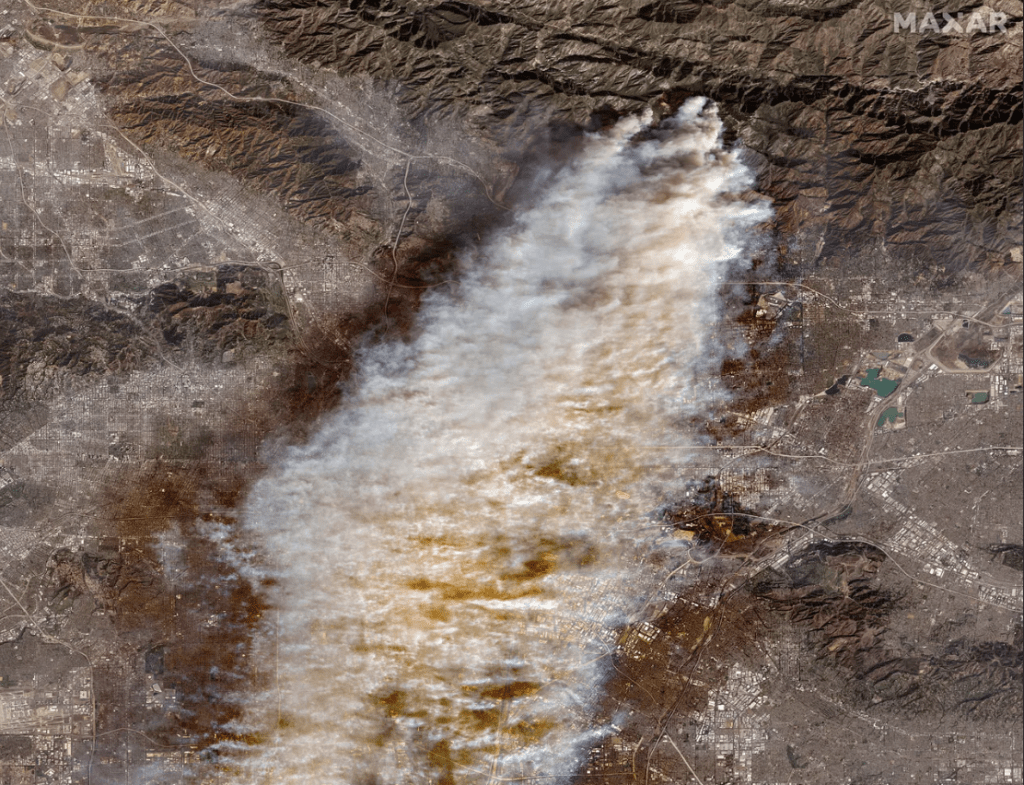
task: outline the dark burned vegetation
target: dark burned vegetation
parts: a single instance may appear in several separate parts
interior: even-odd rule
[[[233,550],[241,546],[230,508],[237,502],[243,479],[194,465],[187,469],[179,462],[159,462],[124,479],[109,491],[107,512],[117,529],[110,552],[58,552],[51,558],[50,571],[54,605],[77,599],[109,613],[116,635],[116,647],[141,670],[145,653],[160,649],[160,683],[177,694],[177,704],[168,714],[147,712],[138,673],[130,672],[128,689],[118,685],[127,676],[115,668],[97,670],[97,731],[103,732],[126,726],[140,729],[165,744],[177,745],[187,738],[203,747],[225,738],[224,724],[239,716],[238,691],[255,687],[249,661],[252,637],[266,608],[257,587],[239,576]]]
[[[101,517],[127,544],[118,553],[55,552],[50,576],[54,614],[67,603],[105,609],[134,663],[162,645],[162,678],[180,692],[182,710],[157,727],[132,704],[142,694],[113,670],[97,672],[100,731],[139,726],[168,744],[181,732],[204,746],[225,738],[224,725],[239,715],[231,693],[252,686],[251,641],[267,610],[260,588],[240,579],[229,555],[240,543],[236,508],[262,467],[258,445],[303,440],[320,416],[338,405],[361,341],[408,337],[421,293],[451,268],[451,238],[476,231],[496,217],[491,204],[467,220],[466,194],[399,156],[374,171],[358,142],[311,108],[255,99],[303,100],[297,84],[264,69],[190,52],[200,25],[224,25],[237,11],[222,9],[193,27],[176,17],[166,28],[191,55],[197,75],[237,96],[196,81],[184,59],[153,28],[32,22],[34,46],[81,45],[107,68],[93,75],[114,124],[143,149],[176,155],[201,172],[226,173],[255,193],[273,194],[293,218],[346,240],[379,279],[371,304],[298,324],[274,275],[254,266],[221,267],[210,281],[184,276],[134,287],[137,313],[39,295],[0,294],[0,409],[36,407],[25,423],[0,434],[5,443],[39,426],[41,403],[84,382],[108,381],[159,360],[225,364],[273,354],[274,373],[231,401],[237,412],[211,432],[156,415],[158,444],[109,480]],[[455,124],[524,156],[541,117],[570,137],[651,105],[665,113],[690,95],[711,95],[727,120],[726,140],[743,142],[761,186],[777,206],[778,264],[753,275],[769,278],[872,276],[894,287],[912,282],[952,289],[961,270],[1007,267],[1020,235],[1020,154],[1020,91],[1019,78],[1005,79],[997,44],[972,53],[971,75],[946,70],[931,43],[916,52],[853,4],[831,9],[748,9],[769,39],[758,41],[728,25],[729,8],[651,3],[574,7],[444,2],[427,9],[384,0],[333,4],[306,0],[260,0],[251,22],[285,55],[314,68],[393,84],[396,107],[417,121]],[[688,590],[708,603],[678,599],[624,630],[608,703],[636,708],[636,720],[602,751],[620,762],[624,781],[643,781],[628,751],[654,749],[674,718],[702,710],[735,662],[764,663],[767,646],[785,635],[806,657],[850,684],[840,697],[856,709],[909,717],[935,712],[959,719],[1020,719],[1021,634],[1009,643],[948,637],[924,653],[902,641],[895,614],[905,598],[884,579],[886,558],[868,545],[821,544],[808,547],[779,572],[764,572],[748,584],[730,581],[772,547],[774,530],[708,480],[683,501],[667,503],[656,520],[691,548]],[[853,319],[810,317],[797,302],[772,319],[756,316],[759,287],[743,289],[731,315],[750,351],[723,361],[719,376],[733,398],[706,428],[715,440],[743,439],[747,414],[830,388],[843,355],[861,331]],[[879,49],[836,61],[831,22],[842,13]],[[831,418],[829,439],[847,438],[856,402],[838,389],[831,403],[814,405]],[[456,780],[457,755],[440,744],[429,752],[441,782]],[[974,343],[938,349],[948,363],[989,361]],[[579,483],[558,457],[535,468],[539,475]],[[6,255],[35,262],[59,255],[53,243],[30,254],[15,244]],[[176,571],[156,574],[169,538],[180,542]],[[523,577],[542,577],[554,545],[523,564]],[[823,74],[814,64],[857,62],[863,71]],[[388,693],[379,702],[386,717],[399,710],[401,697]],[[679,760],[662,760],[677,782],[691,777]],[[793,770],[807,766],[800,745],[785,750]],[[1019,571],[1018,547],[991,554]],[[651,647],[629,648],[639,632],[655,636]]]
[[[750,556],[764,538],[780,531],[780,527],[743,508],[733,496],[723,491],[720,481],[711,475],[700,482],[691,483],[680,499],[668,503],[652,516],[673,531],[684,533],[700,544],[714,549],[714,556]]]
[[[435,279],[454,264],[455,244],[420,240],[398,256],[399,266],[384,316],[381,300],[316,321],[300,331],[288,317],[278,285],[269,272],[252,266],[224,265],[203,279],[193,277],[165,284],[152,292],[144,313],[159,326],[167,352],[185,352],[199,362],[222,359],[224,352],[234,352],[233,362],[270,347],[276,372],[248,395],[238,395],[231,407],[235,414],[212,432],[191,429],[166,416],[167,444],[137,467],[127,466],[106,489],[104,518],[112,521],[120,538],[135,545],[140,559],[165,567],[163,577],[147,586],[145,596],[127,591],[109,600],[119,641],[140,651],[162,646],[163,683],[175,688],[182,707],[157,726],[143,715],[134,719],[163,740],[185,735],[205,750],[220,742],[258,743],[260,739],[224,728],[241,717],[241,698],[260,685],[253,667],[253,644],[268,609],[263,586],[240,577],[239,567],[248,547],[238,522],[238,510],[255,478],[265,469],[259,453],[261,444],[281,445],[301,442],[321,416],[339,406],[359,348],[376,341],[408,339],[427,279]],[[139,702],[112,695],[103,728],[123,719]]]
[[[596,776],[580,773],[574,781],[581,785],[612,781],[632,782],[654,763],[661,774],[685,780],[690,771],[664,738],[685,742],[701,731],[685,718],[706,713],[709,699],[726,686],[734,667],[765,668],[765,652],[770,652],[768,670],[782,680],[763,689],[778,702],[789,700],[794,679],[836,705],[806,698],[821,712],[839,722],[849,709],[888,721],[919,721],[929,728],[960,727],[967,721],[1014,725],[1021,719],[1023,639],[1019,623],[1012,641],[952,638],[946,626],[919,640],[904,634],[906,612],[920,613],[912,586],[889,566],[885,552],[863,542],[817,541],[803,547],[777,569],[757,566],[757,557],[773,551],[757,547],[774,531],[743,510],[712,478],[691,488],[685,499],[660,509],[656,519],[687,536],[697,554],[679,575],[679,599],[648,608],[649,620],[634,620],[622,634],[607,698],[608,710],[630,715],[623,729],[590,752]],[[793,768],[807,767],[809,751],[789,744],[786,754]],[[632,643],[638,631],[650,642],[633,650]]]
[[[766,407],[783,405],[792,399],[794,372],[802,368],[802,307],[799,301],[791,303],[775,319],[758,316],[758,299],[763,293],[760,286],[748,285],[741,297],[726,298],[726,307],[733,312],[732,320],[741,333],[746,348],[743,355],[726,357],[722,362],[719,375],[730,398],[730,409],[742,414],[749,414]],[[727,415],[722,423],[709,422],[708,428],[712,435],[725,439],[739,434],[747,426]],[[759,275],[755,267],[749,275]]]
[[[621,732],[603,741],[591,753],[591,760],[602,762],[600,775],[577,774],[577,785],[595,785],[599,782],[635,782],[652,756],[657,756],[659,771],[685,781],[689,771],[675,753],[659,754],[664,735],[689,722],[689,717],[706,709],[710,695],[725,685],[734,664],[759,662],[762,646],[774,636],[764,602],[750,593],[744,579],[748,566],[767,553],[768,542],[779,529],[746,510],[711,476],[689,488],[680,499],[668,503],[650,517],[688,545],[688,556],[675,556],[681,563],[660,566],[668,572],[665,588],[676,598],[649,603],[642,618],[632,620],[621,632],[604,703],[608,721],[630,715]]]

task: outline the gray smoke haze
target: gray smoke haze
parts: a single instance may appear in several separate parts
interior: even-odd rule
[[[676,468],[687,462],[693,438],[682,423],[702,409],[694,394],[694,370],[717,354],[711,335],[718,319],[717,291],[730,266],[742,260],[751,229],[769,216],[765,205],[740,198],[753,184],[751,173],[719,145],[721,126],[713,107],[695,99],[655,129],[648,117],[623,120],[608,134],[589,136],[576,161],[557,172],[512,225],[463,259],[459,291],[426,298],[415,339],[369,350],[350,393],[307,446],[290,451],[256,487],[245,509],[245,524],[277,581],[258,657],[268,688],[249,703],[247,723],[267,738],[253,749],[229,751],[233,782],[259,784],[485,782],[531,774],[571,776],[588,744],[603,732],[589,725],[619,626],[644,605],[644,590],[660,578],[640,566],[653,544],[640,536],[640,519],[675,487]]]

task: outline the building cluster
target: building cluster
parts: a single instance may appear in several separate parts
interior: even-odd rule
[[[913,569],[919,569],[942,584],[958,591],[968,592],[988,603],[1019,612],[1024,610],[1024,592],[1020,586],[993,582],[975,565],[967,548],[958,545],[939,531],[934,525],[922,519],[905,505],[892,497],[887,491],[897,472],[888,472],[881,475],[876,486],[869,485],[869,490],[878,492],[884,508],[900,525],[885,543],[886,550],[896,557],[902,556]]]
[[[42,685],[38,676],[29,680],[13,677],[8,673],[0,672],[0,736],[18,738],[25,743],[17,745],[14,754],[5,755],[0,765],[8,768],[6,781],[19,782],[18,777],[24,775],[24,784],[46,783],[56,785],[72,785],[75,761],[72,755],[72,738],[91,738],[94,718],[93,690],[91,669],[87,667],[69,668],[56,683],[52,680]]]

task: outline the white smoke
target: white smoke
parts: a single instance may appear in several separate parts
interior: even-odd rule
[[[618,626],[643,604],[643,587],[657,580],[641,563],[650,546],[639,534],[638,520],[662,500],[692,443],[683,423],[700,408],[692,387],[718,317],[717,291],[730,264],[739,260],[752,227],[768,217],[764,204],[740,198],[752,185],[751,174],[720,146],[720,123],[713,108],[696,99],[655,129],[648,117],[623,120],[609,134],[589,136],[577,161],[558,172],[514,224],[464,259],[459,294],[433,296],[424,303],[416,339],[368,351],[346,403],[305,447],[293,451],[257,486],[246,508],[246,524],[277,572],[272,611],[259,656],[268,687],[249,707],[251,725],[267,734],[266,742],[232,756],[239,782],[257,784],[484,782],[529,774],[571,776],[587,743],[602,731],[587,724],[607,673]]]

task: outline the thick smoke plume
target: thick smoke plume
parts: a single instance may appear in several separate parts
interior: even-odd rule
[[[576,161],[557,172],[513,225],[464,258],[458,294],[438,294],[425,301],[415,339],[369,350],[344,405],[305,447],[290,452],[253,491],[244,518],[277,579],[258,664],[267,687],[250,705],[249,722],[264,740],[229,757],[239,782],[264,784],[486,782],[532,774],[571,777],[588,742],[603,732],[590,723],[620,625],[643,604],[643,587],[658,580],[641,564],[652,545],[640,536],[639,520],[670,492],[692,440],[684,425],[701,407],[694,397],[694,372],[714,350],[710,335],[717,321],[717,289],[767,208],[742,197],[752,185],[751,174],[720,143],[720,123],[713,108],[692,100],[672,119],[652,128],[650,118],[623,119],[610,133],[588,137]]]

